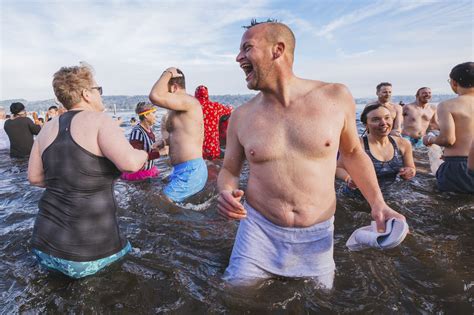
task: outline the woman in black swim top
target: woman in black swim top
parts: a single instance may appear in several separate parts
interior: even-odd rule
[[[390,136],[393,124],[393,120],[389,110],[380,104],[374,104],[366,107],[361,115],[361,121],[366,127],[367,135],[360,137],[361,144],[373,163],[379,182],[383,180],[391,180],[395,179],[397,175],[407,180],[413,178],[416,173],[412,150],[410,142],[400,137],[394,137]],[[345,181],[352,190],[358,187],[352,180],[350,176],[344,168],[344,162],[338,159],[338,166],[336,172],[336,177]]]
[[[149,157],[145,151],[134,149],[128,142],[119,126],[109,115],[105,114],[101,98],[102,90],[94,80],[91,69],[87,66],[82,65],[78,67],[63,67],[54,75],[53,86],[57,98],[69,111],[47,123],[38,136],[33,146],[29,162],[28,177],[31,184],[46,188],[39,202],[39,210],[34,226],[32,242],[33,251],[42,265],[61,272],[71,277],[78,278],[92,274],[126,254],[131,246],[120,233],[116,215],[117,208],[113,186],[121,171],[133,172],[141,168]]]

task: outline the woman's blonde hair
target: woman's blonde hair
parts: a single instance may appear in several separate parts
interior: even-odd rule
[[[82,93],[83,89],[91,89],[93,82],[93,68],[85,62],[81,62],[79,66],[63,67],[54,74],[52,83],[54,92],[59,102],[68,110],[81,101]]]

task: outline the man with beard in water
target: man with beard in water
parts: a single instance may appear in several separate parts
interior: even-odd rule
[[[427,129],[435,130],[439,129],[437,122],[436,107],[428,102],[431,100],[431,89],[428,87],[421,87],[416,93],[416,101],[412,103],[408,104],[403,107],[403,121],[404,123],[402,133],[402,137],[410,141],[413,147],[422,147],[423,145],[422,137],[426,134]]]
[[[360,145],[356,129],[355,102],[345,85],[302,79],[295,76],[292,69],[295,43],[293,32],[284,24],[271,20],[262,23],[252,22],[242,37],[239,54],[236,59],[245,73],[248,89],[261,91],[254,98],[233,112],[228,130],[227,149],[222,169],[218,178],[219,197],[218,202],[218,212],[226,218],[241,220],[229,264],[223,278],[232,285],[253,285],[274,275],[289,277],[306,277],[316,280],[322,287],[332,288],[335,266],[333,255],[333,226],[336,201],[334,178],[336,167],[336,155],[339,150],[348,172],[357,182],[361,191],[371,206],[371,213],[380,231],[384,231],[386,220],[393,217],[404,219],[402,215],[387,206],[379,189],[372,163]],[[239,188],[239,179],[244,159],[248,160],[250,170],[246,194],[246,201],[243,206],[240,201],[244,194]]]

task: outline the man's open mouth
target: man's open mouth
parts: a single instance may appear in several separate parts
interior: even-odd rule
[[[253,66],[249,63],[244,63],[239,66],[243,69],[243,70],[246,76],[246,77],[247,82],[250,78],[253,72]]]

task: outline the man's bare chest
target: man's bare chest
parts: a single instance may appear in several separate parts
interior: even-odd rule
[[[340,135],[343,125],[343,120],[339,117],[321,117],[315,116],[309,117],[303,116],[275,117],[269,115],[266,117],[252,117],[239,128],[239,139],[244,148],[247,158],[258,161],[273,160],[295,155],[304,156],[310,158],[315,158],[319,156],[323,156],[337,149],[339,142]]]

